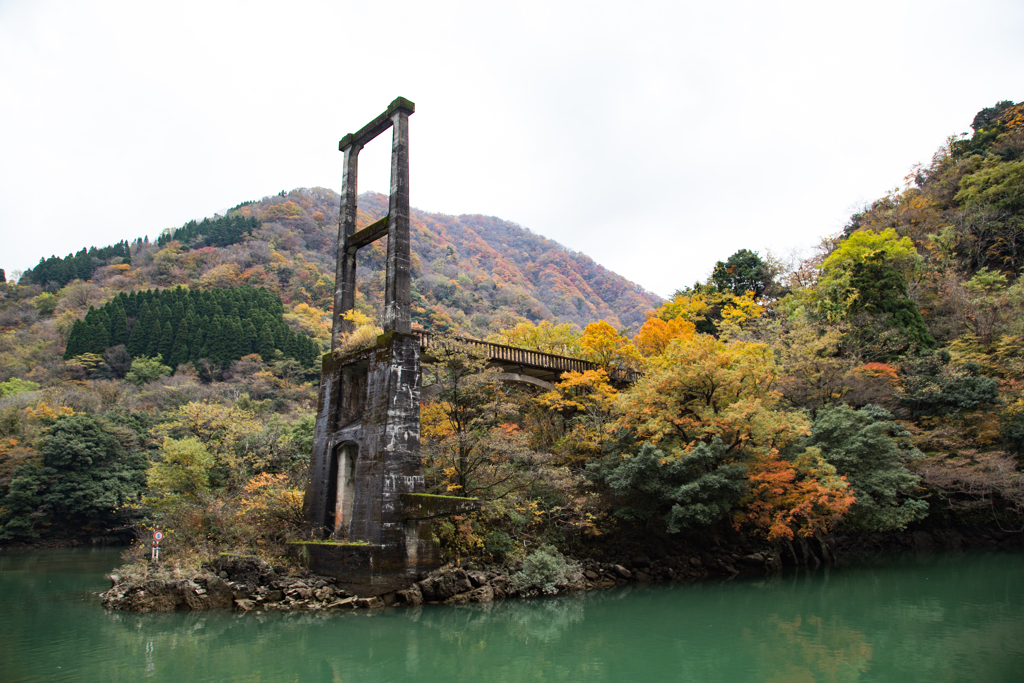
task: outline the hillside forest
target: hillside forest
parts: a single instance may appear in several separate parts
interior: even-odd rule
[[[683,286],[665,302],[580,255],[508,222],[488,217],[413,213],[414,324],[449,338],[423,372],[439,391],[422,409],[422,456],[429,492],[480,497],[482,510],[435,525],[445,557],[512,564],[537,551],[593,556],[625,545],[653,552],[684,539],[766,546],[927,528],[974,527],[1017,533],[1024,529],[1024,279],[1024,105],[1005,101],[978,112],[969,134],[950,136],[929,162],[914,167],[900,186],[853,214],[842,233],[824,238],[810,257],[792,262],[744,248],[714,264],[707,280]],[[311,445],[319,357],[329,347],[338,194],[314,187],[268,197],[157,235],[47,258],[0,284],[0,535],[5,543],[60,542],[89,537],[129,538],[159,524],[166,532],[166,556],[186,566],[228,549],[287,563],[286,541],[303,538],[302,497]],[[564,375],[553,391],[502,383],[459,335],[592,360],[598,369]],[[359,293],[347,349],[374,343],[381,304],[385,244],[360,252]],[[386,213],[386,197],[360,196],[360,228]],[[629,387],[611,380],[627,367],[643,375]]]

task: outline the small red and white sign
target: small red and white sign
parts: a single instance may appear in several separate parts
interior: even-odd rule
[[[153,536],[153,541],[151,551],[151,559],[155,561],[160,559],[159,558],[160,549],[159,544],[164,536],[162,532],[158,529],[154,529]]]

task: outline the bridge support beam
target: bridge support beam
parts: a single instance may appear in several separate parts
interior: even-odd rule
[[[388,234],[383,327],[385,333],[393,331],[404,334],[411,333],[411,247],[410,224],[408,120],[411,109],[398,106],[392,116],[393,132],[391,180],[388,220]]]
[[[347,312],[354,308],[356,287],[356,251],[349,252],[349,241],[355,232],[357,207],[358,156],[361,146],[352,145],[344,149],[344,166],[336,257],[336,278],[332,324],[332,351],[337,350],[344,335],[353,331],[353,324],[342,317]]]

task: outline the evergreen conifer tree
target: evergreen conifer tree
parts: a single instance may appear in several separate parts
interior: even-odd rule
[[[150,316],[150,322],[145,337],[145,351],[142,355],[153,357],[159,354],[159,348],[160,338],[162,331],[162,327],[158,315],[155,314]]]
[[[111,326],[111,316],[108,314],[106,305],[104,307],[97,309],[95,313],[95,318],[98,322],[109,334]]]
[[[175,335],[174,342],[167,361],[168,365],[173,369],[189,360],[189,354],[188,343],[190,336],[189,318],[185,318],[181,323]]]
[[[83,249],[74,256],[74,277],[83,280],[87,280],[91,279],[93,271],[93,265],[86,249]]]
[[[177,327],[183,319],[185,314],[185,309],[181,299],[180,301],[175,302],[170,320],[174,328],[177,329]]]
[[[89,325],[87,336],[87,346],[84,352],[99,354],[101,355],[110,345],[109,333],[106,327],[104,318],[96,316]]]
[[[125,303],[125,311],[127,316],[137,318],[138,314],[139,301],[135,291],[133,291],[128,296]]]
[[[126,348],[129,355],[134,358],[145,354],[150,326],[152,322],[150,310],[146,301],[142,300],[138,307],[138,316],[132,329]]]
[[[164,358],[169,358],[173,349],[174,341],[174,332],[170,321],[165,322],[161,330],[158,346],[158,354]]]
[[[88,330],[88,325],[82,320],[78,318],[73,324],[66,348],[63,358],[67,360],[84,352],[84,345]]]
[[[224,319],[219,316],[215,316],[206,332],[206,355],[215,363],[223,366],[230,354],[226,337],[226,327]]]
[[[275,338],[269,325],[265,321],[259,334],[258,345],[258,352],[264,362],[269,362],[274,358],[275,342]]]
[[[243,325],[244,355],[252,353],[258,353],[258,336],[255,328],[251,320],[246,319]]]
[[[127,344],[130,338],[127,316],[125,311],[118,300],[118,305],[114,306],[113,311],[110,329],[110,345],[113,346],[120,344]]]
[[[188,344],[189,352],[189,360],[196,361],[200,358],[205,356],[200,353],[205,354],[204,349],[204,333],[202,328],[197,325],[190,325],[191,333]]]
[[[228,356],[225,360],[225,365],[232,360],[240,358],[247,353],[242,325],[240,320],[236,315],[228,320],[228,338],[230,351]]]

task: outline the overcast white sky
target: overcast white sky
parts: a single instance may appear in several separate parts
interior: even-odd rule
[[[40,257],[157,233],[248,200],[302,186],[340,187],[342,158],[336,142],[377,115],[399,94],[417,103],[410,122],[412,204],[429,212],[494,214],[561,242],[662,296],[707,276],[714,263],[741,248],[781,252],[808,247],[841,228],[852,209],[898,185],[914,163],[927,161],[948,135],[966,131],[976,111],[1004,99],[1024,100],[1024,2],[1018,0],[839,2],[422,2],[137,2],[0,0],[0,266],[9,272],[36,264]],[[390,134],[372,143],[360,156],[360,189],[387,192]]]

